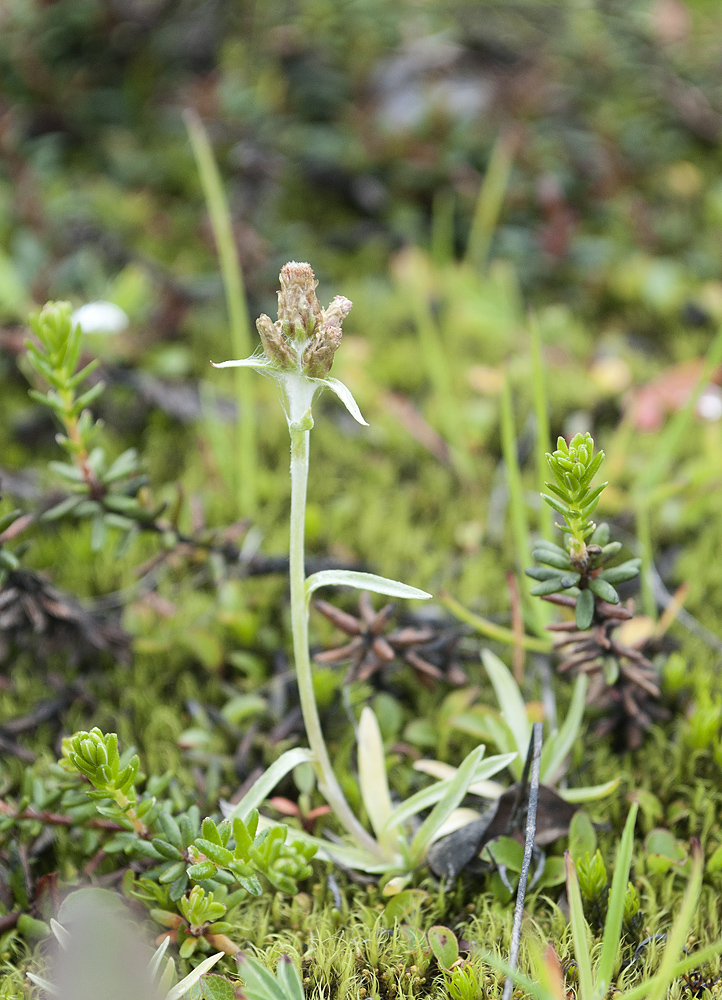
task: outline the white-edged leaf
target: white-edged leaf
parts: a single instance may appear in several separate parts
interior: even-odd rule
[[[305,748],[295,748],[285,752],[259,777],[239,803],[232,806],[226,802],[221,802],[221,809],[226,819],[233,819],[239,817],[245,821],[252,810],[258,808],[276,786],[293,768],[302,763],[311,762],[314,758],[312,752]]]
[[[420,771],[440,780],[453,778],[458,769],[444,762],[428,759],[421,759],[413,763],[413,769]],[[498,799],[506,789],[504,785],[498,782],[483,779],[474,781],[469,787],[468,792],[483,798],[493,800]],[[494,757],[490,757],[484,763],[494,760]],[[513,753],[511,757],[517,757]]]
[[[155,983],[159,976],[161,963],[169,946],[170,940],[170,936],[165,936],[163,940],[154,953],[148,965],[149,971],[153,982]]]
[[[458,769],[453,769],[453,775],[412,795],[395,808],[388,822],[388,829],[394,828],[425,809],[429,808],[441,800],[458,774]],[[468,791],[475,784],[499,772],[517,758],[517,753],[511,753],[492,756],[480,761],[474,773]]]
[[[164,1000],[180,1000],[189,989],[195,983],[224,956],[225,952],[219,952],[204,960],[183,979],[170,990]]]
[[[30,979],[33,984],[44,990],[51,995],[58,995],[60,991],[56,986],[45,979],[32,973],[26,973],[28,979]]]
[[[474,749],[463,761],[456,775],[451,779],[443,796],[424,821],[412,840],[410,851],[412,861],[419,861],[424,857],[427,847],[432,840],[436,832],[446,821],[462,800],[474,778],[476,769],[484,754],[484,747],[480,746]]]
[[[65,950],[70,945],[71,937],[70,932],[54,918],[50,918],[50,927],[53,934],[61,947]]]
[[[357,589],[370,591],[384,595],[405,599],[430,599],[432,595],[424,591],[399,582],[369,573],[345,570],[322,570],[308,577],[305,584],[307,600],[312,595],[314,591],[324,586],[349,586]]]
[[[247,367],[262,371],[270,369],[276,369],[276,366],[268,359],[263,356],[252,356],[248,358],[237,360],[232,360],[220,363],[210,362],[213,367],[218,368]]]
[[[541,773],[540,780],[542,784],[550,784],[556,778],[578,735],[582,720],[584,711],[588,679],[586,674],[580,674],[575,681],[571,702],[563,724],[559,730],[548,738],[542,752],[541,761]]]
[[[377,719],[372,709],[366,705],[362,711],[358,728],[358,771],[362,799],[372,827],[377,837],[381,840],[392,812],[392,806],[387,777],[384,747]]]
[[[561,798],[572,804],[595,800],[609,795],[616,790],[620,782],[620,778],[618,777],[606,782],[598,785],[567,789],[558,789],[557,791]]]
[[[492,651],[484,649],[481,654],[483,663],[495,692],[503,718],[512,733],[520,758],[525,759],[531,737],[531,727],[527,714],[526,707],[519,688],[511,673],[503,662]]]
[[[314,379],[320,386],[329,388],[335,393],[345,406],[353,418],[358,422],[364,426],[368,426],[351,392],[345,384],[336,378],[328,377],[324,379]]]

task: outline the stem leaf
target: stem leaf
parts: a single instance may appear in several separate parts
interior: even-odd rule
[[[432,595],[424,591],[396,581],[373,574],[347,570],[324,570],[309,576],[306,580],[306,595],[307,601],[315,591],[324,586],[350,586],[360,590],[366,590],[388,596],[405,599],[430,599]]]

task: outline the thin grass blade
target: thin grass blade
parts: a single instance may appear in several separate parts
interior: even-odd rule
[[[558,732],[547,740],[542,753],[541,774],[541,780],[543,784],[548,784],[553,780],[561,769],[564,761],[570,752],[579,732],[583,716],[588,681],[586,675],[580,673],[575,682],[571,702],[564,722]]]
[[[259,777],[239,803],[231,807],[226,803],[221,804],[225,819],[232,819],[239,817],[245,821],[252,810],[258,808],[276,786],[293,768],[302,763],[312,762],[314,758],[312,752],[305,748],[294,748],[284,753]]]
[[[626,821],[619,847],[608,902],[608,909],[604,929],[602,949],[597,975],[597,987],[601,996],[606,993],[610,985],[619,944],[623,919],[627,884],[631,865],[634,842],[634,831],[638,807],[637,803],[633,803]]]
[[[568,851],[565,855],[567,897],[568,899],[575,957],[579,978],[579,994],[580,1000],[595,1000],[590,953],[588,945],[587,926],[583,913],[583,907],[575,865]]]
[[[522,759],[526,758],[531,732],[531,726],[528,719],[526,707],[519,688],[511,673],[503,662],[491,650],[483,650],[481,655],[484,666],[494,689],[503,718],[512,733],[517,750]]]
[[[444,795],[423,823],[412,840],[410,851],[412,863],[417,862],[423,858],[426,850],[434,835],[459,804],[464,797],[470,784],[474,781],[476,769],[484,754],[484,747],[480,746],[474,749],[465,759],[459,768],[456,776],[451,781]]]

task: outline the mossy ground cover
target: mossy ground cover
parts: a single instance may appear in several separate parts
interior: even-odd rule
[[[110,457],[137,447],[154,497],[178,508],[183,533],[237,527],[232,540],[246,549],[240,562],[143,532],[119,553],[116,531],[94,552],[90,525],[63,521],[36,525],[22,563],[106,616],[119,616],[133,643],[125,659],[39,644],[30,627],[7,646],[0,689],[2,800],[38,802],[65,735],[97,726],[137,749],[147,776],[171,772],[170,789],[179,809],[194,801],[206,815],[305,736],[296,720],[286,576],[282,565],[258,566],[288,550],[288,439],[271,383],[254,385],[258,433],[257,508],[248,516],[239,510],[231,373],[209,373],[208,362],[229,357],[227,324],[212,235],[179,109],[194,105],[208,124],[231,200],[252,315],[272,311],[279,262],[309,259],[321,278],[320,298],[341,292],[354,302],[333,372],[351,387],[370,426],[361,429],[327,392],[317,404],[306,528],[308,558],[361,568],[451,596],[492,622],[509,625],[518,605],[512,573],[531,629],[500,431],[501,398],[508,378],[526,514],[533,535],[544,528],[535,445],[532,324],[539,334],[552,441],[589,428],[606,454],[607,489],[596,514],[643,564],[648,598],[625,592],[648,617],[663,615],[663,592],[650,601],[656,573],[684,607],[657,644],[665,719],[632,751],[593,736],[594,709],[571,753],[569,787],[621,780],[613,795],[588,804],[609,874],[631,795],[640,802],[631,878],[640,899],[639,920],[626,934],[625,962],[643,940],[668,931],[687,883],[693,838],[700,840],[708,868],[687,945],[690,952],[720,937],[722,694],[720,679],[722,421],[689,416],[677,435],[667,433],[697,378],[722,316],[719,161],[719,11],[705,3],[571,7],[484,5],[351,4],[340,21],[334,5],[308,1],[291,13],[282,5],[223,6],[206,37],[192,34],[194,4],[154,13],[150,27],[95,4],[12,5],[0,47],[4,79],[0,238],[2,514],[16,505],[32,513],[57,501],[62,485],[47,463],[59,459],[52,421],[27,395],[29,370],[21,346],[27,308],[48,298],[111,299],[132,317],[127,333],[84,341],[88,357],[99,355],[108,387],[95,407]],[[453,988],[428,947],[427,929],[441,923],[456,932],[473,971],[469,995],[500,996],[503,979],[474,954],[480,948],[508,957],[513,900],[496,873],[463,873],[454,885],[441,885],[422,867],[405,888],[421,890],[393,919],[392,895],[318,861],[296,897],[269,892],[230,911],[228,937],[270,964],[289,953],[312,996],[444,997]],[[424,688],[406,663],[344,687],[344,666],[316,670],[316,694],[344,792],[359,810],[353,719],[369,703],[379,717],[393,792],[402,799],[429,781],[410,765],[421,756],[457,766],[479,739],[454,721],[468,705],[497,705],[478,653],[482,644],[512,663],[512,650],[464,630],[435,599],[430,610],[402,606],[402,621],[459,629],[456,653],[467,684]],[[43,966],[44,947],[6,917],[19,909],[47,921],[57,900],[37,882],[56,871],[62,892],[75,881],[111,882],[117,861],[97,854],[98,836],[27,822],[0,834],[0,996],[28,996],[27,970]],[[521,131],[485,267],[465,258],[479,191],[497,138],[512,122]],[[562,884],[530,891],[520,967],[530,969],[529,941],[551,940],[574,990],[571,940]],[[410,95],[424,94],[424,113],[390,129],[383,71],[403,55],[414,63]],[[527,653],[521,687],[532,718],[543,717],[550,686],[563,719],[572,687]],[[452,90],[467,72],[496,91],[488,113],[456,116],[439,108],[437,73]],[[616,984],[632,985],[657,966],[663,943],[652,939]],[[433,70],[401,31],[407,18],[447,68]],[[312,613],[313,650],[338,645],[339,634],[320,614]],[[11,724],[56,697],[58,709],[17,734]],[[300,789],[287,777],[276,793],[297,801]],[[355,598],[339,591],[333,601],[354,613]],[[434,49],[443,31],[461,50]],[[678,978],[669,996],[689,994]],[[716,959],[701,970],[714,981]],[[547,851],[561,857],[563,837]]]

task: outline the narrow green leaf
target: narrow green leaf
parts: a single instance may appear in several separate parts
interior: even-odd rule
[[[306,592],[307,600],[319,588],[325,586],[349,586],[361,590],[366,590],[389,596],[406,599],[429,599],[433,596],[426,592],[402,583],[372,574],[354,571],[342,570],[324,570],[309,576],[306,581]]]
[[[542,752],[541,761],[541,784],[551,784],[559,772],[578,735],[583,717],[588,680],[586,674],[580,674],[575,681],[571,702],[563,724],[559,730],[551,737],[547,739]]]
[[[604,929],[602,949],[597,975],[597,989],[599,994],[604,996],[609,988],[619,945],[623,919],[627,884],[631,865],[634,842],[634,830],[639,804],[633,803],[627,818],[617,854],[614,873],[608,899],[608,908]]]
[[[410,849],[412,864],[422,859],[425,855],[426,849],[436,832],[462,800],[474,778],[474,773],[484,753],[484,746],[474,749],[464,760],[455,776],[451,781],[445,794],[422,824],[412,841]]]
[[[393,810],[387,824],[387,829],[393,829],[420,812],[435,805],[446,793],[456,774],[424,789],[411,796]],[[470,787],[476,783],[486,780],[502,770],[518,758],[518,753],[507,753],[488,757],[480,761],[470,783]]]
[[[606,569],[599,575],[598,579],[602,579],[613,585],[621,583],[633,579],[639,574],[641,566],[641,559],[636,558],[627,561],[616,566]]]
[[[589,581],[589,590],[606,602],[614,604],[619,603],[619,595],[613,586],[600,576]]]
[[[382,839],[392,812],[392,806],[386,770],[385,754],[380,731],[376,717],[372,709],[366,705],[362,711],[358,729],[358,761],[359,781],[363,803],[377,838]]]
[[[687,938],[701,890],[704,866],[703,853],[699,850],[693,855],[691,870],[686,890],[671,929],[668,933],[666,943],[658,973],[654,978],[654,984],[648,994],[648,1000],[663,1000],[668,987],[675,977],[675,968]]]
[[[605,797],[611,794],[616,790],[620,782],[620,778],[617,777],[604,783],[592,786],[587,786],[569,789],[559,789],[558,792],[561,798],[570,803],[580,803],[594,800]]]
[[[531,736],[531,726],[529,722],[524,701],[518,686],[511,673],[499,657],[489,650],[483,650],[481,655],[484,666],[494,689],[502,715],[513,735],[518,753],[521,757],[525,757]]]
[[[240,802],[231,808],[223,809],[225,818],[231,820],[238,816],[246,821],[250,813],[260,805],[286,774],[299,764],[313,761],[313,755],[311,751],[305,748],[294,748],[281,755],[261,776],[253,785]]]
[[[578,597],[575,612],[575,619],[577,627],[583,631],[587,630],[591,625],[594,613],[594,596],[590,590],[582,590]]]
[[[583,913],[583,907],[575,865],[568,850],[565,854],[567,897],[569,906],[574,952],[579,978],[579,1000],[595,1000],[592,974],[591,959],[587,934],[588,929]]]
[[[562,584],[562,575],[555,575],[555,576],[537,584],[530,589],[531,596],[544,596],[552,594],[560,590],[565,589]]]

